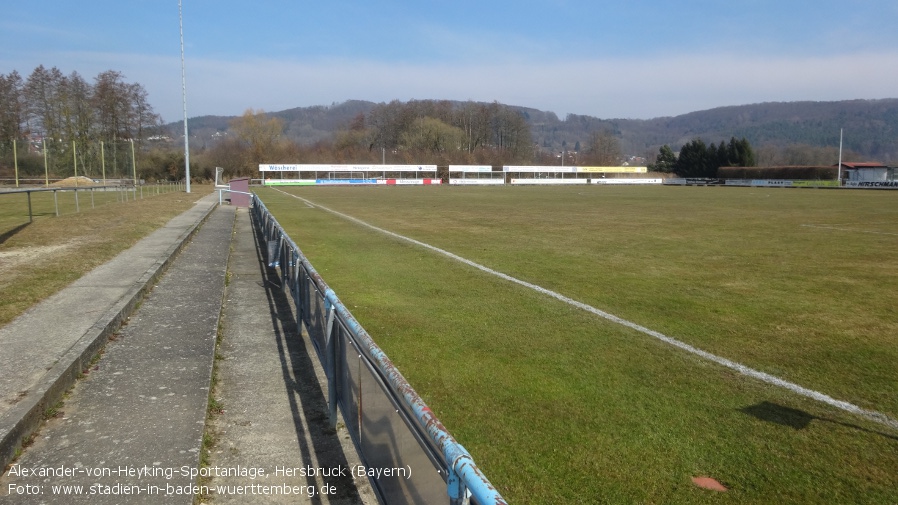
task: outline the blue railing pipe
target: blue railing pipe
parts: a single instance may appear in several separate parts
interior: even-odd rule
[[[289,285],[298,313],[297,321],[301,326],[308,316],[302,313],[304,305],[298,279],[300,266],[304,269],[318,292],[323,296],[325,309],[325,345],[324,356],[320,356],[324,365],[329,388],[328,397],[331,421],[335,423],[339,387],[337,383],[336,362],[335,328],[337,320],[344,327],[367,360],[381,375],[391,396],[402,403],[412,412],[415,428],[407,426],[427,437],[436,448],[447,478],[447,496],[451,505],[462,505],[472,498],[480,505],[507,503],[478,467],[466,449],[458,443],[405,378],[385,353],[375,342],[309,262],[260,200],[258,195],[253,195],[253,212],[257,220],[263,227],[263,233],[267,241],[278,240],[278,256],[285,286]],[[292,267],[293,275],[288,272]]]

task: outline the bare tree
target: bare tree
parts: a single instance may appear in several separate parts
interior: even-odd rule
[[[450,125],[434,117],[424,117],[416,120],[410,129],[404,132],[401,137],[401,146],[406,149],[423,151],[427,153],[434,154],[460,150],[465,141],[465,132],[459,128]]]
[[[231,126],[246,149],[241,165],[244,170],[253,171],[258,169],[258,164],[263,163],[271,156],[272,152],[278,143],[283,132],[284,125],[281,119],[273,117],[267,117],[264,111],[260,109],[256,111],[250,108],[246,110],[242,116],[232,121]]]
[[[610,130],[604,129],[600,131],[592,131],[587,139],[586,158],[586,162],[600,166],[615,166],[620,163],[621,153],[619,141]]]
[[[23,80],[18,72],[14,71],[7,75],[0,74],[0,149],[4,154],[11,146],[13,140],[21,140],[27,135],[26,103]]]
[[[40,65],[30,75],[26,80],[25,93],[28,106],[27,113],[33,122],[33,126],[36,130],[41,132],[44,137],[55,140],[61,140],[62,134],[61,127],[59,89],[64,79],[63,74],[55,67],[49,70]]]

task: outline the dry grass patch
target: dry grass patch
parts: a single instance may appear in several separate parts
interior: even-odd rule
[[[0,230],[5,239],[0,244],[0,325],[4,325],[36,303],[48,297],[96,267],[104,263],[194,205],[198,199],[208,194],[210,187],[200,187],[189,194],[175,192],[158,195],[141,200],[110,204],[93,209],[83,209],[80,213],[37,219],[31,224],[21,225],[9,230]]]

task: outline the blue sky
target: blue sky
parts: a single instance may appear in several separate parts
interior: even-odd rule
[[[562,118],[570,112],[606,118],[653,118],[722,106],[774,101],[898,98],[898,1],[818,0],[664,1],[634,0],[615,2],[579,0],[381,1],[183,0],[188,115],[238,115],[249,108],[271,111],[357,99],[375,101],[434,99],[492,101],[553,111]],[[37,0],[6,5],[0,21],[0,74],[17,70],[25,78],[36,66],[56,67],[67,74],[76,71],[90,81],[103,70],[116,70],[147,88],[151,105],[169,122],[182,118],[178,0],[92,0],[88,2]]]

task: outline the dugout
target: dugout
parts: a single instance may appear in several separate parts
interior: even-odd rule
[[[505,176],[504,172],[494,171],[491,165],[448,165],[448,183],[451,185],[505,185]]]
[[[609,167],[587,166],[582,167],[572,166],[504,166],[503,170],[506,174],[506,179],[509,184],[516,185],[589,184],[606,184],[610,181],[606,176],[618,177],[623,174],[647,174],[647,167],[627,166]],[[633,183],[637,183],[637,179],[632,179]],[[656,183],[654,179],[651,183]]]
[[[260,164],[259,168],[265,185],[421,185],[440,184],[441,180],[437,178],[437,165],[385,165],[343,164]]]

